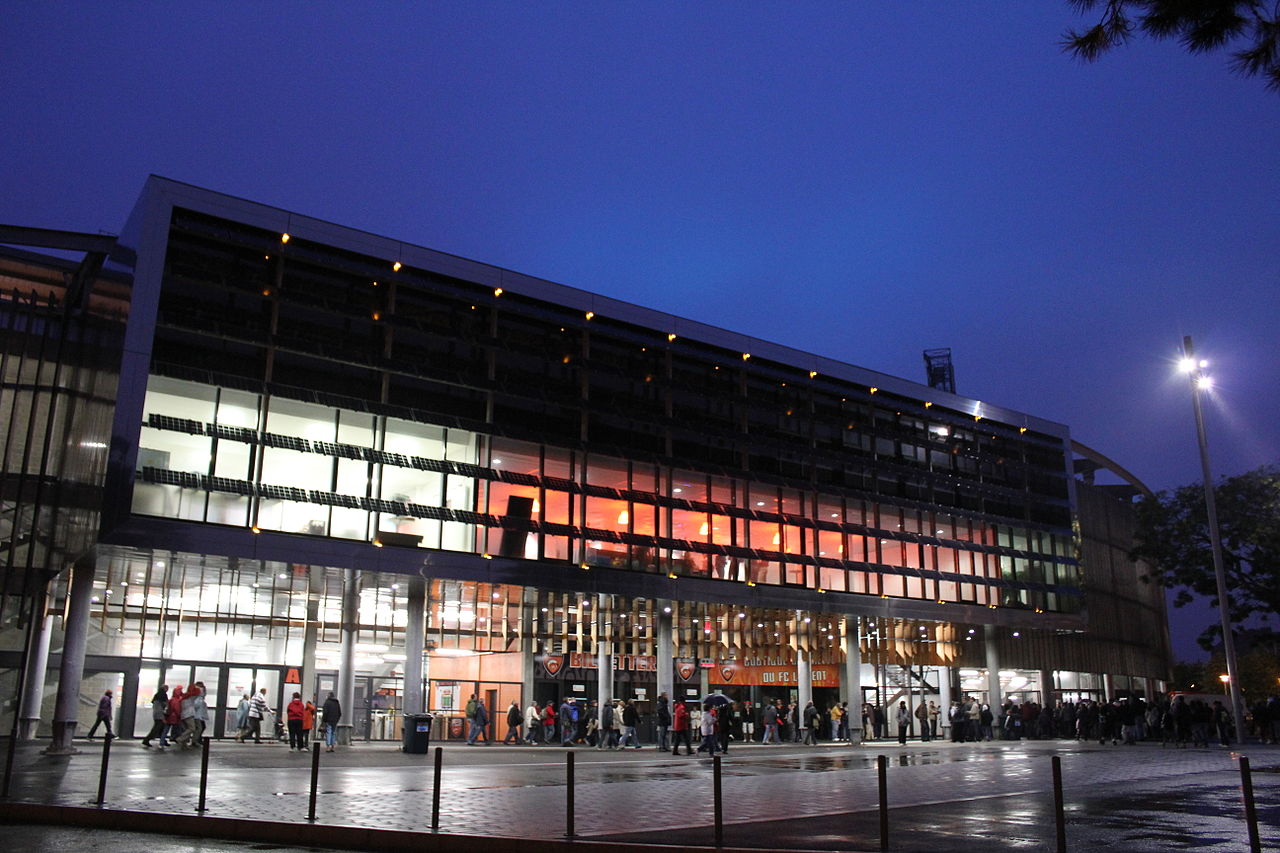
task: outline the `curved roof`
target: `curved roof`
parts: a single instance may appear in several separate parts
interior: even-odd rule
[[[1154,494],[1150,488],[1133,474],[1111,459],[1073,439],[1071,439],[1071,446],[1074,453],[1082,457],[1094,466],[1093,470],[1104,469],[1111,472],[1123,480],[1143,495],[1149,497]],[[1078,473],[1081,466],[1077,463],[1075,467]]]

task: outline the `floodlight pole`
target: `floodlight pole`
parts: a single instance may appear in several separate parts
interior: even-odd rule
[[[1196,361],[1191,336],[1183,336],[1183,355],[1193,367],[1189,372],[1205,496],[1207,518],[1216,582],[1219,613],[1223,638],[1223,645],[1229,681],[1229,699],[1238,742],[1243,743],[1245,731],[1237,661],[1229,611],[1221,540],[1201,400],[1201,381],[1205,376],[1200,362]]]

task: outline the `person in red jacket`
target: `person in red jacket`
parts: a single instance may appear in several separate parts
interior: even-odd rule
[[[181,707],[185,695],[182,685],[177,685],[174,690],[169,700],[167,713],[165,717],[166,729],[161,737],[160,744],[161,749],[167,747],[169,739],[176,739],[182,730]]]
[[[290,750],[305,750],[306,746],[303,731],[303,719],[305,712],[305,706],[301,699],[300,693],[295,692],[286,709],[290,746]]]
[[[316,708],[313,699],[308,699],[304,706],[302,721],[302,731],[304,748],[308,747],[310,743],[315,722]]]
[[[690,734],[690,715],[684,701],[677,700],[672,715],[673,748],[672,754],[677,756],[679,747],[682,741],[686,748],[686,755],[693,755]]]

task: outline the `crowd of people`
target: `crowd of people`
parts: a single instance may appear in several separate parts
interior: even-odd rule
[[[282,717],[272,710],[267,699],[267,688],[253,694],[244,694],[238,704],[235,719],[235,739],[240,743],[250,738],[260,745],[263,740],[262,726],[266,719],[275,716],[274,731],[267,733],[267,740],[288,741],[291,751],[308,751],[313,735],[323,737],[329,752],[335,751],[337,725],[342,716],[340,701],[331,692],[320,710],[310,698],[304,702],[300,693],[293,693]],[[143,747],[165,749],[171,746],[187,749],[200,745],[209,722],[206,686],[202,681],[188,686],[176,685],[171,695],[167,685],[161,685],[151,700],[152,727],[141,742]],[[91,739],[99,723],[105,723],[107,736],[111,738],[111,691],[107,690],[100,702],[97,720],[88,735]],[[317,731],[317,716],[321,729]]]
[[[1154,739],[1173,746],[1229,745],[1238,740],[1231,713],[1221,700],[1177,695],[1148,702],[1140,697],[1121,697],[1109,702],[1086,698],[1056,702],[1053,707],[1008,699],[996,709],[967,694],[944,710],[933,700],[921,701],[912,709],[904,699],[886,709],[866,702],[861,709],[861,739],[870,741],[895,737],[904,745],[911,736],[926,742],[939,737],[940,726],[948,728],[951,742],[990,741],[994,739],[1071,739],[1119,745]],[[653,717],[657,748],[677,755],[682,744],[687,754],[712,754],[727,751],[730,742],[788,743],[849,742],[853,717],[847,701],[834,701],[822,707],[770,698],[759,704],[719,696],[708,702],[670,700],[665,692],[656,699]],[[506,744],[586,746],[608,749],[640,748],[640,709],[633,700],[611,699],[600,714],[596,701],[566,698],[559,703],[531,701],[523,711],[514,699],[506,712]],[[314,737],[323,739],[329,752],[335,751],[337,727],[343,713],[338,699],[331,692],[321,708],[295,691],[281,716],[271,709],[264,689],[242,697],[235,713],[235,739],[263,742],[263,721],[275,716],[275,730],[267,740],[288,741],[291,750],[306,751]],[[190,749],[200,744],[210,718],[203,681],[185,687],[161,685],[151,700],[152,727],[141,743],[145,747]],[[1250,734],[1264,743],[1280,743],[1280,697],[1270,696],[1250,704],[1246,721]],[[482,698],[472,694],[465,708],[468,745],[490,744],[491,718]],[[86,735],[91,739],[102,724],[106,737],[112,738],[113,696],[108,689],[99,701],[95,722]]]

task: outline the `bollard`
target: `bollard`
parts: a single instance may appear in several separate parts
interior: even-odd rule
[[[1064,808],[1064,803],[1060,757],[1052,756],[1052,774],[1054,789],[1054,802],[1055,812],[1057,853],[1066,853],[1067,849]]]
[[[1242,783],[1242,787],[1251,853],[1261,853],[1262,849],[1258,826],[1249,760],[1246,756],[1240,756],[1239,761]]]
[[[431,827],[434,832],[439,829],[440,794],[441,782],[442,756],[442,747],[436,747],[434,759],[434,773],[433,796],[432,817]]]
[[[113,738],[109,733],[104,737],[99,784],[96,802],[97,806],[102,807],[104,803],[106,787],[111,743]]]
[[[196,810],[199,813],[203,814],[206,810],[206,799],[208,772],[208,767],[211,738],[206,736],[202,738],[201,770],[200,775],[198,804]]]
[[[723,846],[723,819],[721,773],[721,756],[715,755],[713,759],[713,782],[715,846],[718,848]]]
[[[879,798],[879,812],[880,850],[889,850],[889,828],[887,798],[887,757],[880,754],[877,758],[877,763]]]
[[[313,749],[311,767],[311,780],[309,806],[308,817],[308,821],[313,822],[316,820],[316,812],[318,781],[320,758],[320,742],[316,740],[313,744]]]
[[[571,838],[575,836],[574,826],[575,808],[575,782],[574,778],[575,758],[574,752],[570,751],[566,755],[566,837]]]

